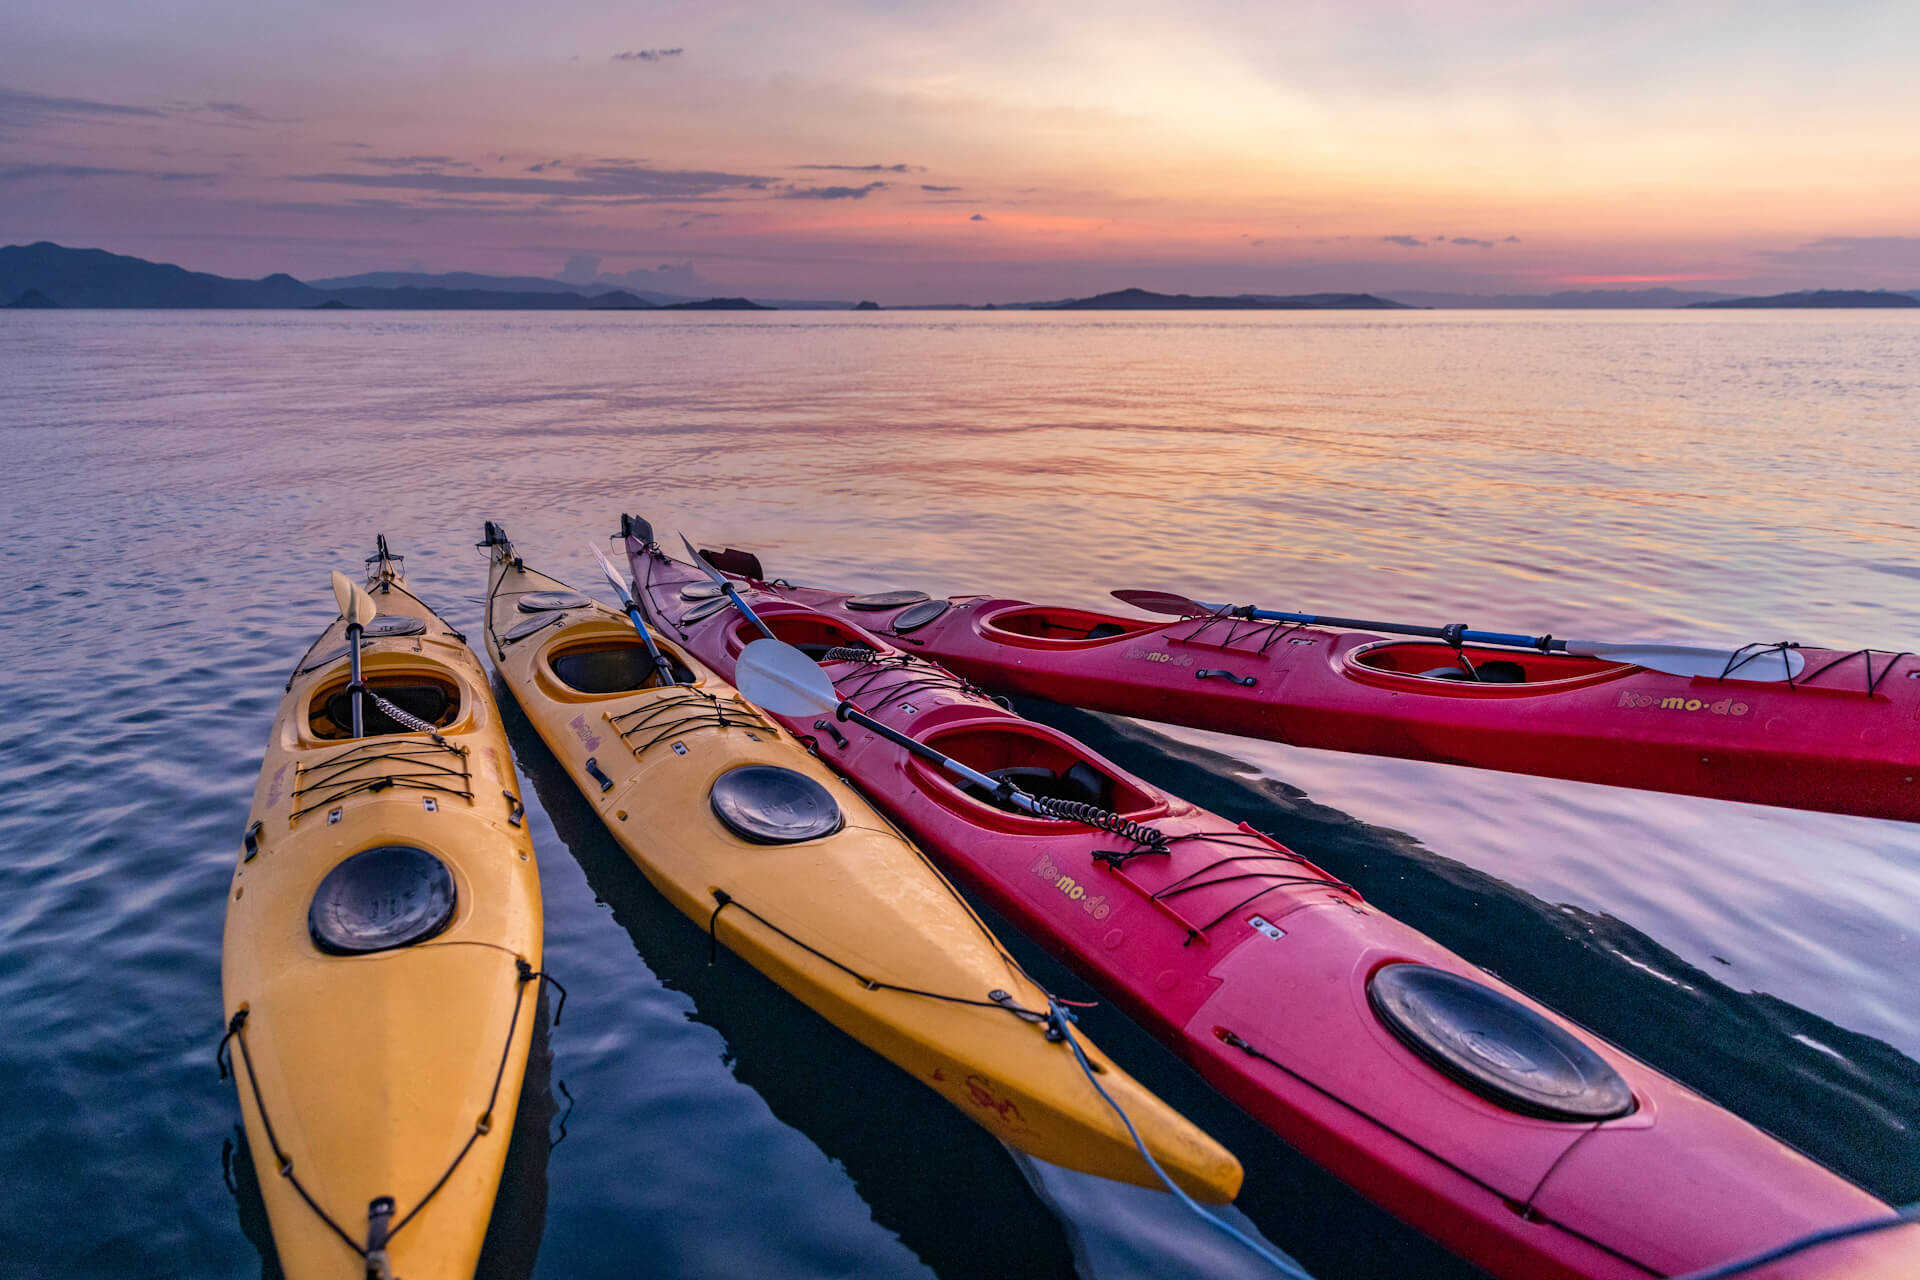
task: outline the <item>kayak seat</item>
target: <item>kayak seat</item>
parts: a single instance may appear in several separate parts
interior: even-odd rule
[[[1087,639],[1099,639],[1110,638],[1125,635],[1128,630],[1123,625],[1115,623],[1103,623],[1095,626],[1087,632]]]
[[[1504,660],[1493,660],[1476,664],[1474,670],[1477,674],[1477,682],[1493,684],[1512,684],[1525,683],[1526,675],[1525,669],[1518,663]],[[1417,673],[1420,678],[1438,679],[1465,682],[1476,682],[1476,675],[1458,666],[1448,666]]]
[[[991,771],[988,775],[998,781],[1009,782],[1028,795],[1087,804],[1104,809],[1111,808],[1112,780],[1086,763],[1077,763],[1061,774],[1043,766],[1013,766]],[[992,795],[976,785],[965,788],[975,798],[992,801]]]
[[[368,687],[394,706],[430,724],[441,728],[448,720],[454,701],[445,688],[435,683],[388,685],[370,683]],[[363,724],[367,736],[416,732],[387,715],[372,699],[363,700]],[[327,719],[344,731],[352,722],[352,695],[344,688],[329,696],[325,709]]]
[[[656,683],[656,668],[641,644],[619,641],[608,645],[577,649],[555,654],[550,661],[554,674],[569,687],[585,694],[610,694],[633,691]],[[669,656],[679,682],[692,683],[692,673]]]

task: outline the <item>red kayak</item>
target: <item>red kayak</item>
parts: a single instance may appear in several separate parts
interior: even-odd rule
[[[947,671],[814,604],[843,598],[759,581],[729,577],[777,637],[822,661],[839,695],[876,719],[1026,793],[1071,805],[1086,824],[1019,814],[859,726],[802,716],[784,722],[919,840],[956,878],[1077,969],[1254,1117],[1368,1197],[1487,1271],[1512,1280],[1628,1280],[1686,1272],[1846,1223],[1890,1217],[1887,1204],[1369,906],[1356,891],[1270,838],[1160,791],[1061,733],[1018,717]],[[626,543],[639,599],[657,627],[728,679],[757,631],[699,569],[665,556],[632,521]],[[1920,1234],[1895,1229],[1815,1251],[1746,1274],[1769,1277],[1920,1275]]]
[[[793,598],[875,632],[996,692],[1039,697],[1085,709],[1323,749],[1455,764],[1603,784],[1863,816],[1920,822],[1920,657],[1907,653],[1770,647],[1726,676],[1675,676],[1608,659],[1513,648],[1449,644],[1253,619],[1222,612],[1169,622],[979,596],[930,601],[919,591],[856,595],[802,590]],[[1771,675],[1789,657],[1797,674],[1790,679],[1746,678]]]

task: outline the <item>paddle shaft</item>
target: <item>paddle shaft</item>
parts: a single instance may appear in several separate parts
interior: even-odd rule
[[[365,688],[362,677],[361,647],[364,628],[362,624],[350,621],[346,633],[350,648],[351,732],[353,738],[365,737],[364,726],[363,703]]]
[[[1293,613],[1249,607],[1238,608],[1226,605],[1197,602],[1203,608],[1217,613],[1223,610],[1252,619],[1289,622],[1354,630],[1366,630],[1437,639],[1457,647],[1461,642],[1536,649],[1545,652],[1565,650],[1566,642],[1547,637],[1471,630],[1460,623],[1441,628],[1367,620]]]
[[[837,718],[857,724],[901,747],[913,755],[938,766],[964,780],[1005,798],[1017,807],[1028,813],[1040,813],[1030,797],[1006,783],[979,772],[919,741],[890,727],[860,711],[849,702],[841,700],[836,709]]]
[[[719,584],[739,611],[756,626],[766,639],[778,639],[770,628],[744,600],[731,583],[723,580]]]
[[[678,684],[671,663],[655,643],[644,621],[639,604],[632,598],[623,594],[622,601],[626,608],[627,615],[632,623],[661,679],[661,684]]]

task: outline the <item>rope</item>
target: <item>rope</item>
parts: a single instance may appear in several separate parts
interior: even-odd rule
[[[1759,1253],[1702,1270],[1687,1273],[1672,1280],[1722,1280],[1747,1273],[1762,1266],[1824,1244],[1914,1223],[1920,1221],[1920,1201],[1898,1208],[1891,1217],[1868,1220],[1820,1230]]]
[[[853,978],[869,991],[884,990],[972,1007],[1002,1009],[1026,1021],[1042,1025],[1048,1021],[1048,1015],[1017,1004],[1008,992],[994,991],[984,1000],[905,986],[870,977],[807,943],[743,904],[723,890],[715,889],[712,894],[717,904],[709,918],[710,965],[718,956],[717,923],[722,911],[730,906],[744,913],[796,946]]]
[[[329,757],[299,768],[291,799],[307,801],[290,815],[290,821],[357,794],[397,787],[444,793],[471,801],[473,797],[466,751],[436,737],[435,744],[364,738]],[[394,771],[356,776],[358,768],[380,764],[410,768],[413,772]],[[453,757],[454,766],[433,757],[441,750]]]
[[[773,734],[778,731],[749,705],[737,698],[725,699],[691,686],[675,685],[670,693],[663,692],[633,710],[608,717],[608,722],[638,758],[651,748],[682,733],[696,730],[737,728]],[[644,733],[650,733],[645,741],[635,741]]]
[[[1072,1018],[1068,1011],[1049,998],[1049,1016],[1050,1034],[1066,1043],[1092,1086],[1120,1120],[1144,1161],[1170,1194],[1200,1219],[1242,1245],[1290,1280],[1312,1280],[1308,1273],[1292,1258],[1241,1230],[1199,1204],[1173,1181],[1150,1151],[1127,1113],[1097,1079],[1097,1070],[1088,1058],[1071,1029]]]
[[[562,995],[553,1020],[556,1027],[567,996],[563,987],[543,971],[535,970],[524,958],[514,955],[517,982],[514,1007],[486,1105],[467,1138],[439,1178],[413,1208],[386,1232],[380,1248],[370,1249],[356,1241],[316,1200],[296,1176],[292,1158],[282,1149],[263,1098],[243,1031],[251,1011],[245,1008],[236,1011],[216,1049],[216,1063],[222,1080],[235,1073],[229,1046],[237,1043],[252,1097],[281,1177],[286,1179],[310,1210],[359,1257],[368,1261],[425,1208],[450,1179],[477,1141],[492,1130],[492,1117],[521,1015],[527,983],[536,979],[552,984]]]

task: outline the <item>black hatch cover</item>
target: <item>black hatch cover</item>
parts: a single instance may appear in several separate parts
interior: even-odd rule
[[[415,944],[443,932],[452,918],[457,898],[452,874],[440,859],[423,849],[404,845],[383,845],[354,854],[330,871],[314,893],[309,912],[309,934],[321,951],[338,955],[366,954]]]
[[[930,598],[924,592],[906,589],[851,596],[844,601],[847,608],[864,611],[884,611],[926,601]]]
[[[1368,982],[1368,996],[1376,1015],[1399,1039],[1449,1077],[1491,1101],[1517,1113],[1555,1120],[1590,1122],[1621,1117],[1636,1109],[1630,1086],[1611,1065],[1570,1032],[1509,997],[1467,977],[1424,965],[1406,962],[1383,966]]]
[[[729,771],[716,780],[711,791],[711,805],[717,817],[732,831],[748,841],[763,844],[784,844],[805,841],[832,834],[842,827],[842,815],[834,798],[819,782],[795,771],[771,765],[745,765]]]
[[[942,599],[926,601],[903,610],[892,621],[890,629],[896,634],[907,633],[925,626],[942,616],[951,606],[951,601]]]
[[[566,610],[584,607],[591,603],[591,599],[582,593],[571,591],[540,591],[522,594],[517,600],[517,608],[524,613],[536,613]]]

